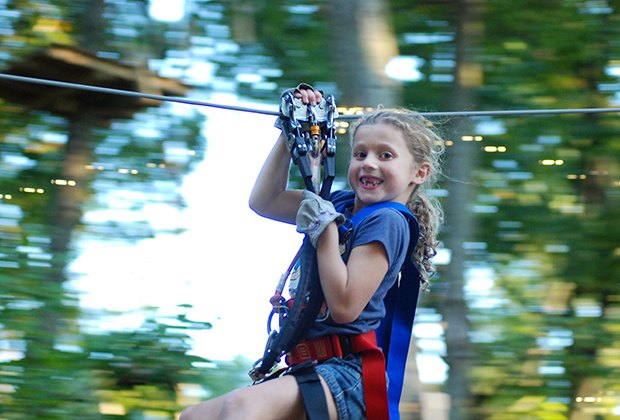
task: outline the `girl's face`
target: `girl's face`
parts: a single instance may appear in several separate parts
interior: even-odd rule
[[[428,177],[430,168],[428,163],[417,164],[408,149],[405,140],[401,131],[389,124],[379,123],[381,124],[365,125],[359,127],[354,137],[352,155],[348,175],[349,183],[356,195],[354,212],[369,205],[385,201],[393,201],[405,204],[410,196],[415,186],[422,183]]]

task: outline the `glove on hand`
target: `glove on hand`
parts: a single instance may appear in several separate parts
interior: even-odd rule
[[[303,199],[300,204],[296,217],[297,231],[306,234],[315,248],[319,237],[327,227],[331,223],[335,221],[338,225],[344,223],[345,217],[336,211],[332,203],[309,191],[305,190],[303,193]]]

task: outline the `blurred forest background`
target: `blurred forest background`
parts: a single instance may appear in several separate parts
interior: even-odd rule
[[[336,1],[264,0],[0,0],[0,72],[164,95],[210,98],[234,97],[275,112],[281,90],[305,81],[335,95],[341,107],[405,106],[422,111],[538,110],[618,107],[620,99],[620,2],[613,0],[416,0],[340,0]],[[578,112],[431,117],[449,144],[444,174],[436,191],[447,213],[431,294],[421,296],[402,407],[403,419],[620,419],[620,120],[617,113]],[[144,214],[154,206],[179,209],[188,206],[178,187],[211,151],[205,112],[195,107],[0,80],[0,419],[172,419],[186,405],[246,384],[252,361],[234,354],[226,361],[211,360],[192,350],[191,333],[210,328],[215,320],[187,316],[192,305],[171,295],[166,317],[147,304],[139,311],[143,319],[139,328],[103,328],[100,320],[114,310],[88,310],[71,284],[76,278],[95,274],[70,269],[88,239],[113,246],[180,234],[183,229],[153,222]],[[230,160],[231,172],[205,183],[204,189],[229,177],[251,177],[234,158],[247,150],[233,134],[221,133],[228,138],[228,153],[213,159]],[[347,158],[345,134],[339,156],[339,180],[343,184]],[[176,281],[174,267],[150,281],[172,284]],[[124,214],[115,220],[96,216],[113,210]],[[264,317],[250,308],[240,309],[248,317]],[[268,282],[260,299],[268,300],[272,285]],[[239,112],[235,118],[241,126],[246,116]],[[255,252],[268,253],[269,244]],[[218,252],[235,253],[223,246]]]

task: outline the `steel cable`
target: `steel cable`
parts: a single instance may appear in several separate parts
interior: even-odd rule
[[[38,78],[14,75],[0,73],[0,79],[10,80],[20,82],[46,85],[64,88],[82,90],[108,94],[134,97],[208,107],[227,110],[260,114],[274,116],[278,116],[280,112],[233,105],[229,105],[181,97],[150,94],[132,91],[67,82]],[[615,107],[607,108],[573,108],[539,109],[495,110],[463,111],[450,111],[418,112],[427,118],[438,117],[469,117],[492,116],[527,116],[573,114],[589,114],[616,113],[620,112],[620,108]],[[352,120],[360,117],[364,114],[341,114],[336,119],[343,120]]]

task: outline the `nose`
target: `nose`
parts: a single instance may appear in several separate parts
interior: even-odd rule
[[[377,166],[377,161],[375,157],[369,154],[364,159],[362,163],[362,168],[365,169],[375,169]]]

